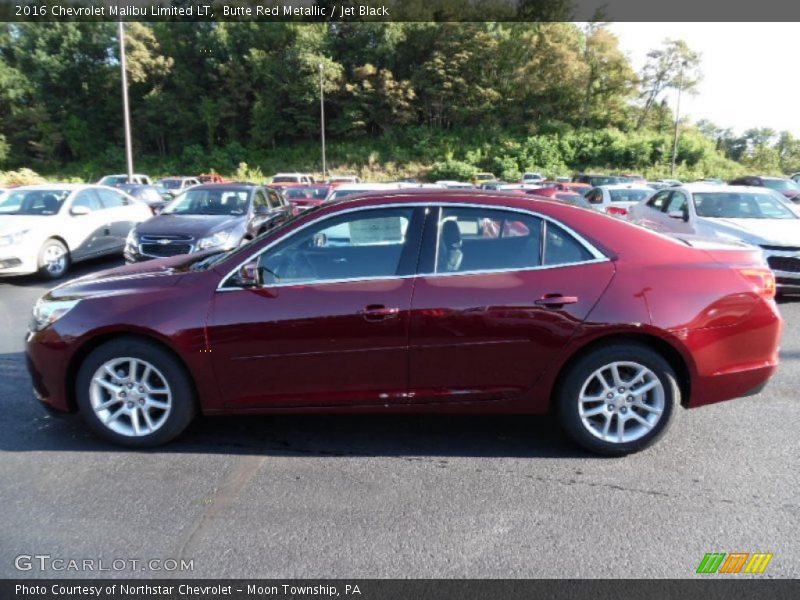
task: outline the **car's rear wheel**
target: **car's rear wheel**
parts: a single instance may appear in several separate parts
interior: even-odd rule
[[[68,269],[70,264],[70,256],[67,247],[58,239],[50,238],[42,246],[39,253],[38,262],[39,273],[43,276],[49,279],[56,279],[62,277]]]
[[[89,354],[79,369],[76,385],[76,399],[82,416],[91,428],[102,437],[117,444],[133,447],[149,447],[166,443],[180,434],[190,423],[196,412],[196,400],[192,384],[184,368],[176,358],[158,345],[135,338],[123,338],[102,345]]]
[[[581,446],[596,453],[619,456],[642,450],[653,443],[666,432],[675,407],[680,401],[680,392],[673,369],[663,356],[648,347],[632,343],[617,343],[598,348],[578,359],[566,371],[557,392],[557,407],[561,423],[571,438]]]

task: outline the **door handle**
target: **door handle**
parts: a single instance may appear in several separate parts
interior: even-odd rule
[[[359,312],[366,321],[377,321],[389,319],[397,317],[399,313],[399,308],[393,307],[386,307],[383,305],[373,304],[375,305],[368,305]]]
[[[574,304],[578,302],[578,297],[574,296],[566,296],[559,294],[547,294],[534,302],[536,305],[548,308],[557,308],[567,304]]]

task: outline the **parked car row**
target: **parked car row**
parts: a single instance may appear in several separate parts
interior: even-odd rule
[[[59,184],[19,187],[0,195],[0,275],[21,275],[37,273],[52,279],[62,277],[72,263],[106,255],[123,255],[128,263],[208,250],[234,248],[283,223],[293,216],[292,205],[276,190],[246,183],[192,185],[160,210],[155,212],[153,207],[164,203],[146,184],[125,184],[116,188],[98,185]]]

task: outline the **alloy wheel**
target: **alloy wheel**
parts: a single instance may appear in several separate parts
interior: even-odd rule
[[[579,404],[579,415],[584,428],[594,436],[606,442],[620,444],[637,441],[649,433],[660,420],[665,408],[665,389],[661,381],[651,369],[637,362],[623,361],[616,361],[603,366],[593,372],[585,381],[581,388],[578,400]]]
[[[164,375],[152,364],[139,358],[122,357],[109,360],[101,365],[95,372],[90,382],[89,399],[93,410],[101,423],[111,430],[121,435],[131,437],[139,437],[152,434],[165,424],[172,408],[172,392]]]

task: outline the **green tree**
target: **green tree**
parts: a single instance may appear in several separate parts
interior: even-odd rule
[[[661,47],[650,51],[647,55],[647,61],[643,68],[641,75],[641,96],[644,102],[637,124],[637,128],[642,127],[653,107],[662,93],[669,89],[681,88],[685,92],[690,92],[694,90],[701,79],[700,66],[700,55],[687,46],[686,41],[666,39]]]

